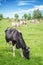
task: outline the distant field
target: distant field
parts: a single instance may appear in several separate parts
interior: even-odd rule
[[[7,27],[11,27],[11,22],[8,21],[10,20],[5,19],[7,20],[4,19],[2,20],[0,20],[0,65],[43,65],[43,21],[42,21],[39,23],[33,24],[28,21],[27,22],[27,26],[24,25],[18,28],[15,29],[18,29],[22,32],[24,40],[25,40],[26,44],[26,45],[30,47],[30,59],[28,60],[24,58],[21,57],[19,51],[20,50],[16,50],[16,55],[14,58],[12,55],[12,49],[10,45],[10,49],[8,45],[6,49],[5,46],[5,37],[4,39],[5,32],[4,32]]]

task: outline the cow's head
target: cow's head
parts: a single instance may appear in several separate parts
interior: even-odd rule
[[[23,50],[23,54],[25,58],[29,59],[30,57],[30,48],[26,48],[24,49]]]

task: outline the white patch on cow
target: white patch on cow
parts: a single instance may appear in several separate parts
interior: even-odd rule
[[[20,49],[20,53],[21,57],[25,57],[23,55],[23,52],[21,48]]]
[[[11,42],[13,41],[9,41],[9,44],[13,43]]]
[[[15,26],[16,27],[20,27],[20,24],[17,22],[12,22],[12,27]]]
[[[13,55],[15,58],[15,53],[16,47],[14,44],[13,49]]]
[[[20,26],[22,23],[22,21],[20,21]]]

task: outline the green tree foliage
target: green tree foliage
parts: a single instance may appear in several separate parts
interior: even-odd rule
[[[31,14],[27,14],[25,13],[22,18],[24,18],[26,20],[30,20],[31,18]]]
[[[28,20],[32,19],[31,18],[31,14],[28,14]]]
[[[14,15],[15,19],[18,19],[20,17],[18,16],[20,15],[16,14]]]
[[[28,19],[28,15],[25,13],[22,18],[26,19],[27,20]]]
[[[0,16],[0,20],[3,19],[3,15],[1,13]]]
[[[42,14],[39,9],[35,10],[33,12],[33,18],[36,19],[40,19],[42,16]]]

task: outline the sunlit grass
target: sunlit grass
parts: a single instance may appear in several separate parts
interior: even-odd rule
[[[0,65],[43,65],[43,21],[39,23],[35,24],[33,24],[28,21],[27,20],[27,25],[24,25],[20,27],[16,28],[17,29],[21,31],[23,35],[23,37],[25,41],[27,46],[30,47],[30,59],[28,60],[24,58],[21,57],[20,54],[19,50],[16,49],[16,55],[14,58],[12,55],[12,47],[10,46],[9,48],[8,44],[6,49],[5,44],[5,30],[7,27],[11,27],[11,22],[9,22],[9,20],[2,19],[4,20],[0,21],[0,34],[1,32],[0,37]]]

